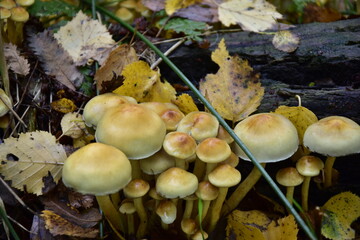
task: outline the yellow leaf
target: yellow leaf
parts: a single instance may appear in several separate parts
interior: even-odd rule
[[[264,231],[264,236],[266,240],[296,240],[297,238],[297,234],[299,230],[297,224],[292,214],[288,216],[277,220],[277,223],[274,221],[271,222],[268,227],[266,231]]]
[[[217,49],[211,55],[213,61],[217,63],[220,67],[219,71],[215,74],[209,74],[205,77],[205,81],[200,81],[200,91],[210,102],[223,118],[230,120],[235,122],[245,118],[257,109],[264,95],[264,89],[261,85],[258,75],[254,73],[246,60],[243,60],[238,57],[231,57],[226,49],[224,38],[222,39]]]
[[[321,228],[321,234],[327,238],[339,240],[342,239],[355,239],[355,231],[350,226],[353,221],[360,217],[360,198],[356,195],[350,192],[344,192],[334,196],[327,201],[322,208],[324,215],[322,219]]]
[[[274,112],[282,115],[289,119],[294,125],[296,127],[298,134],[300,143],[302,144],[303,142],[303,137],[306,130],[310,125],[318,121],[317,117],[313,112],[306,108],[301,106],[293,107],[283,106],[279,106]]]
[[[73,237],[90,238],[96,238],[98,234],[98,229],[94,228],[83,228],[79,226],[72,223],[53,212],[48,210],[43,210],[41,216],[44,219],[45,223],[45,228],[48,229],[53,236],[61,235],[65,235]]]
[[[180,9],[185,8],[196,3],[201,2],[201,0],[166,0],[165,5],[165,10],[167,14],[167,15],[171,15],[176,12],[176,11]]]
[[[292,52],[296,50],[298,46],[300,41],[299,37],[295,34],[289,31],[285,30],[281,31],[276,32],[273,38],[272,43],[276,49],[286,52]]]
[[[63,113],[67,113],[75,111],[77,108],[73,101],[69,99],[65,98],[61,98],[61,99],[55,101],[51,103],[51,107],[56,111]]]
[[[178,96],[176,100],[172,101],[180,110],[182,112],[186,115],[187,114],[191,112],[199,111],[193,99],[190,95],[184,93],[179,96]]]
[[[1,160],[0,172],[5,178],[7,180],[11,180],[12,187],[22,190],[26,187],[27,192],[33,193],[40,196],[44,187],[43,178],[47,176],[50,173],[55,183],[57,183],[61,176],[62,165],[67,157],[65,151],[61,145],[56,143],[56,138],[48,132],[40,131],[19,134],[19,138],[10,137],[4,140],[4,143],[0,145],[0,162]]]
[[[169,83],[165,82],[161,82],[160,77],[160,73],[151,69],[147,63],[143,61],[137,61],[127,65],[122,72],[125,79],[123,85],[113,91],[114,93],[125,96],[130,96],[134,98],[139,102],[153,101],[168,102],[175,98],[176,91]]]
[[[233,24],[239,24],[243,30],[248,31],[258,32],[274,28],[276,25],[276,19],[282,18],[282,15],[276,11],[276,9],[273,5],[269,3],[264,0],[255,0],[251,1],[247,0],[229,0],[231,1],[226,1],[220,4],[219,5],[218,14],[219,12],[219,19],[225,26],[229,26]]]
[[[226,239],[232,239],[239,240],[244,239],[265,240],[261,229],[266,229],[267,226],[271,221],[267,216],[261,212],[256,210],[248,211],[244,211],[234,210],[227,218],[226,235]]]
[[[74,112],[69,112],[63,116],[60,123],[63,134],[64,135],[69,136],[74,139],[79,138],[84,135],[86,128],[85,123],[82,117],[82,115]]]

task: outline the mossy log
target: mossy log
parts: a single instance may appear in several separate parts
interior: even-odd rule
[[[314,111],[320,118],[331,115],[340,115],[350,117],[360,124],[360,18],[329,23],[316,23],[297,25],[290,30],[299,36],[300,42],[298,49],[292,53],[286,53],[275,49],[272,43],[272,35],[259,34],[246,32],[226,33],[211,35],[205,38],[210,44],[210,48],[204,49],[193,46],[182,45],[168,57],[185,73],[195,85],[208,73],[215,73],[219,67],[211,61],[211,53],[223,37],[226,42],[227,48],[231,55],[236,55],[248,60],[253,69],[260,73],[263,85],[266,86],[266,93],[259,110],[263,112],[274,110],[278,105],[288,105],[293,106],[297,105],[297,101],[294,97],[297,93],[302,99],[302,105]],[[171,70],[167,70],[165,65],[160,65],[165,77],[172,82],[177,82],[178,77],[174,75]],[[173,44],[167,43],[160,46],[163,52]]]

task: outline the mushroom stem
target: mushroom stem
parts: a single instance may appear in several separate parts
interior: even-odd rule
[[[101,210],[102,210],[105,216],[110,223],[114,228],[123,232],[125,232],[124,222],[123,222],[120,214],[114,206],[108,194],[103,196],[96,196],[96,198]]]
[[[212,232],[214,230],[217,223],[220,217],[221,210],[225,199],[228,191],[228,188],[226,187],[220,187],[219,190],[219,194],[217,198],[214,201],[211,209],[210,216],[208,231],[208,232]]]
[[[191,218],[191,216],[193,209],[194,204],[194,200],[186,200],[185,208],[184,212],[183,217],[182,219],[186,219]]]
[[[304,182],[302,184],[301,196],[302,200],[302,207],[304,211],[308,211],[308,196],[309,188],[311,177],[307,176],[304,178]]]
[[[142,177],[140,165],[140,161],[138,160],[130,160],[131,165],[132,169],[132,179],[141,179]]]
[[[290,204],[291,206],[293,203],[293,196],[295,187],[293,186],[289,186],[287,187],[286,188],[286,197]]]
[[[325,180],[324,181],[324,187],[326,188],[331,186],[332,184],[332,170],[336,157],[334,157],[328,156],[325,162],[324,169]]]
[[[221,214],[222,216],[226,215],[236,208],[241,201],[257,182],[260,178],[261,176],[261,172],[256,168],[258,167],[254,167],[247,177],[245,179],[243,182],[241,182],[225,203]],[[266,163],[261,163],[261,165],[265,168]]]
[[[193,169],[193,174],[196,175],[199,181],[203,178],[205,166],[206,165],[205,162],[201,161],[200,159],[196,158],[195,162],[194,171]]]
[[[146,211],[142,202],[142,198],[136,198],[132,201],[134,201],[134,205],[140,220],[140,225],[139,223],[138,229],[136,235],[138,239],[142,238],[146,234],[147,224],[147,215]]]
[[[204,220],[208,212],[210,206],[211,200],[203,200],[203,204],[202,215],[201,221],[205,221]],[[199,217],[195,218],[198,219],[199,219]]]

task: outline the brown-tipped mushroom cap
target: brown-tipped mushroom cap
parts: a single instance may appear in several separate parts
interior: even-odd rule
[[[279,170],[278,171],[276,174],[276,179],[278,183],[284,186],[289,187],[297,186],[301,184],[303,182],[304,178],[302,175],[300,175],[296,168],[292,167],[286,167],[288,168],[283,168]]]
[[[189,218],[185,219],[182,219],[181,224],[181,228],[183,232],[189,235],[191,235],[195,233],[198,229],[198,225],[196,220],[194,219]]]
[[[3,0],[1,1],[0,2],[0,7],[7,8],[5,9],[10,9],[16,7],[16,3],[12,0]]]
[[[164,151],[166,150],[161,149],[161,150],[157,152],[153,155],[149,157],[144,159],[140,159],[140,167],[143,172],[150,175],[155,175],[160,173],[170,168],[175,166],[175,161],[174,157],[171,156]]]
[[[213,171],[209,173],[208,178],[210,183],[215,186],[218,187],[224,187],[226,188],[231,187],[236,185],[240,182],[241,178],[241,175],[239,171],[233,167],[227,164],[222,164],[218,166],[213,170]]]
[[[185,159],[190,157],[195,153],[196,147],[196,141],[189,134],[182,132],[169,132],[165,137],[163,144],[163,148],[166,152],[168,154],[177,158],[181,159]]]
[[[149,191],[150,187],[149,183],[144,180],[140,179],[133,179],[125,186],[123,190],[126,197],[131,198],[139,198],[144,196]]]
[[[308,177],[313,177],[319,175],[320,171],[324,168],[324,164],[320,158],[313,156],[302,156],[296,163],[296,168],[299,173],[303,176]]]
[[[336,157],[343,156],[356,153],[360,153],[360,126],[355,122],[348,118],[339,116],[331,116],[322,119],[315,123],[309,126],[305,132],[304,137],[304,145],[312,151],[328,156]]]
[[[95,133],[95,137],[97,141],[114,146],[124,152],[129,159],[139,159],[149,157],[161,149],[166,132],[166,128],[164,123],[156,113],[146,108],[136,104],[124,104],[118,107],[109,109],[100,120]]]
[[[10,19],[16,22],[26,22],[29,18],[29,14],[26,9],[20,6],[16,7],[14,7],[10,9],[11,13]]]
[[[21,6],[25,7],[32,6],[30,5],[34,4],[35,0],[16,0],[16,3]]]
[[[197,197],[201,199],[206,201],[210,201],[215,199],[217,198],[219,194],[219,188],[213,185],[208,181],[203,181],[199,183],[198,188],[195,193]]]
[[[90,143],[71,154],[65,162],[62,171],[62,182],[68,187],[74,188],[77,191],[84,194],[105,195],[117,192],[128,184],[131,179],[131,166],[129,161],[123,152],[114,147],[100,143]]]
[[[212,138],[208,138],[199,143],[196,149],[196,154],[199,159],[207,163],[218,163],[223,161],[227,159],[231,155],[231,151],[230,147],[226,141],[214,137]]]
[[[298,148],[299,141],[297,131],[293,124],[285,117],[279,114],[271,113],[259,113],[251,116],[238,123],[234,129],[235,133],[244,143],[259,162],[275,162],[283,160],[293,155]],[[248,156],[242,151],[238,145],[236,144],[234,152],[240,157],[245,160],[249,160]]]
[[[11,15],[11,13],[9,9],[2,7],[0,7],[0,18],[1,20],[9,18]]]
[[[83,118],[87,126],[97,126],[98,123],[100,119],[108,109],[127,103],[131,103],[135,104],[137,103],[135,99],[131,97],[126,96],[122,96],[114,93],[107,93],[99,95],[98,95],[94,97],[90,100],[87,103],[84,108],[83,114]]]
[[[136,210],[133,202],[131,201],[124,201],[121,205],[119,209],[119,211],[123,214],[132,214],[136,212]]]
[[[166,198],[182,198],[189,195],[194,193],[198,186],[198,181],[197,177],[193,174],[182,169],[181,168],[173,167],[160,174],[156,182],[156,190],[158,193]]]
[[[219,125],[218,133],[216,137],[220,139],[224,140],[229,144],[230,144],[235,141],[234,140],[230,135],[224,128],[223,126]]]
[[[170,200],[161,200],[159,204],[156,209],[156,214],[161,218],[162,222],[166,224],[170,224],[174,222],[176,218],[177,212],[177,208],[174,202]]]
[[[216,137],[217,133],[218,133],[219,123],[217,119],[212,115],[210,113],[198,111],[196,112],[191,112],[184,117],[179,123],[178,126],[177,131],[187,133],[192,136],[195,140],[199,142],[207,138],[212,137]]]

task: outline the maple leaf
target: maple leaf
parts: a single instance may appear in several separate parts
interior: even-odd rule
[[[98,61],[101,66],[106,59],[110,52],[115,46],[116,44],[107,30],[105,26],[98,21],[92,19],[86,15],[80,10],[77,15],[72,20],[62,27],[59,30],[54,36],[62,46],[70,55],[74,61],[77,66],[84,65],[88,62],[89,58]]]
[[[47,31],[30,36],[29,40],[30,42],[30,46],[38,57],[41,62],[42,62],[42,66],[47,74],[55,76],[56,80],[58,81],[70,89],[73,90],[80,86],[84,79],[83,75],[80,72],[73,63],[73,61],[71,58],[57,42],[53,36],[51,32],[46,30]]]
[[[30,65],[27,60],[22,56],[20,54],[18,50],[16,45],[9,43],[4,45],[4,54],[6,58],[8,65],[9,68],[14,72],[21,75],[26,76],[30,71]]]
[[[110,53],[107,59],[103,65],[96,72],[94,78],[97,84],[97,87],[101,92],[102,88],[102,83],[110,80],[113,79],[114,75],[121,75],[122,70],[125,66],[138,60],[138,58],[135,49],[130,46],[127,44],[122,44],[110,52]]]
[[[222,117],[235,122],[245,118],[257,109],[264,95],[264,89],[261,85],[258,75],[253,73],[253,69],[249,66],[248,62],[237,57],[231,57],[226,49],[225,42],[223,38],[219,44],[218,48],[211,55],[212,60],[217,63],[220,67],[219,71],[215,74],[208,74],[205,78],[205,80],[200,81],[200,91],[210,102]]]
[[[199,2],[201,2],[201,0],[166,0],[165,3],[165,10],[168,15],[172,15],[174,13],[178,10],[182,8],[185,8]]]
[[[4,139],[4,143],[0,145],[0,161],[1,159],[0,173],[4,176],[6,180],[11,180],[11,186],[18,189],[22,190],[26,187],[27,192],[41,195],[44,187],[43,178],[47,176],[50,173],[55,183],[59,182],[63,163],[67,157],[64,149],[61,145],[56,143],[55,137],[49,133],[44,131],[37,131],[20,134],[18,139],[12,137]]]
[[[225,26],[229,26],[233,24],[239,24],[243,30],[248,31],[258,32],[274,28],[276,23],[276,19],[282,18],[282,15],[276,11],[276,8],[271,4],[263,0],[232,0],[219,4],[218,12],[219,14],[219,19]]]

